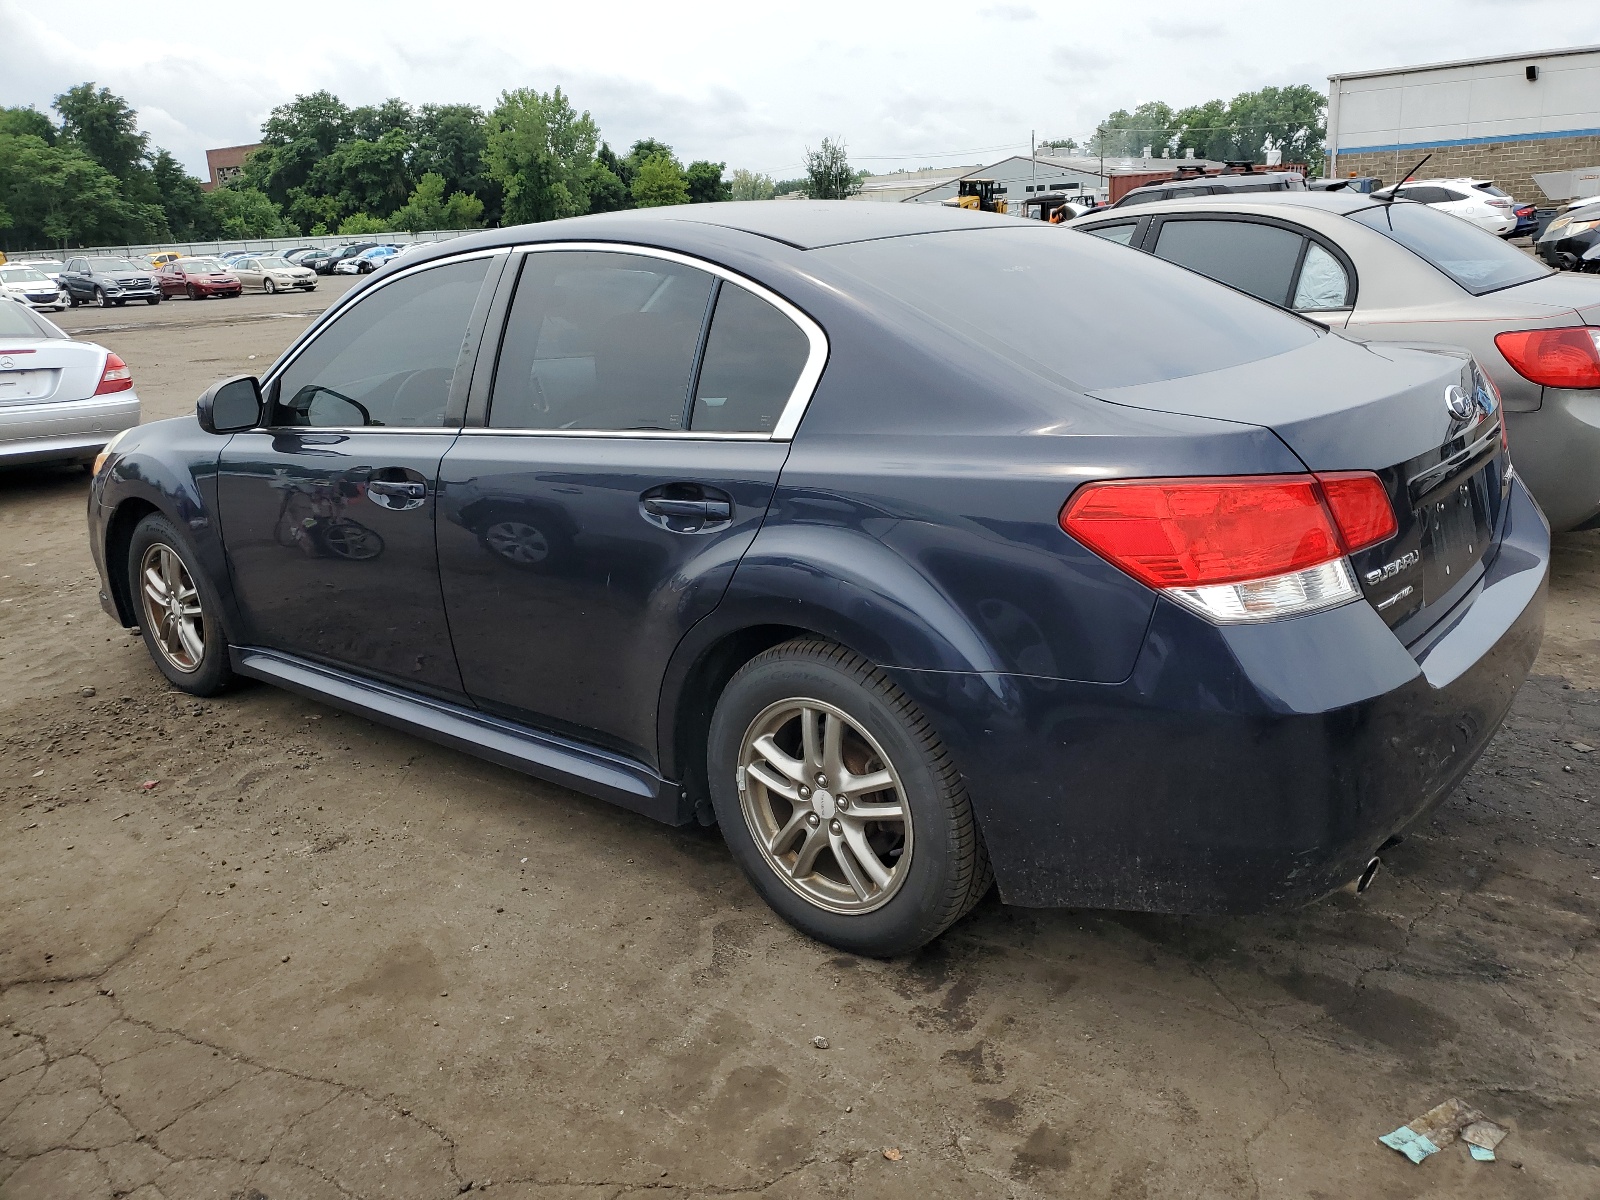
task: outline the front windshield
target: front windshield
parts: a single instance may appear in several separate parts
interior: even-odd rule
[[[269,270],[280,270],[289,269],[291,265],[285,259],[277,257],[270,257],[258,260],[258,264],[259,268]]]
[[[91,271],[102,273],[136,272],[140,269],[131,262],[123,258],[97,257],[88,260]]]
[[[1422,204],[1398,201],[1347,214],[1349,218],[1395,241],[1442,272],[1472,295],[1482,295],[1537,279],[1552,273],[1548,267],[1497,237],[1463,220]]]
[[[187,273],[221,273],[227,270],[217,258],[207,258],[195,258],[180,260],[176,265]]]
[[[29,268],[5,268],[0,270],[0,279],[7,283],[50,283],[49,277],[39,271]]]

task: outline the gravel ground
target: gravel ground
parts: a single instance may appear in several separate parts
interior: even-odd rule
[[[765,1194],[776,1197],[1592,1197],[1600,1194],[1600,850],[1600,588],[1600,535],[1560,538],[1545,651],[1492,750],[1427,830],[1395,849],[1369,894],[1271,918],[1203,919],[1005,908],[992,897],[936,945],[903,962],[861,961],[799,938],[746,888],[714,832],[676,831],[261,685],[202,702],[168,689],[137,642],[101,614],[83,527],[83,475],[40,468],[0,476],[0,1194],[6,1200],[447,1197],[471,1187],[514,1198]],[[61,324],[112,347],[131,363],[148,419],[181,413],[210,379],[264,366],[343,285],[325,282],[316,294],[68,313]],[[1474,1164],[1458,1144],[1416,1167],[1373,1139],[1452,1095],[1512,1128],[1495,1164]]]

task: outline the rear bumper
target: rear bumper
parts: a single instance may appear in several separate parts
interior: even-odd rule
[[[1003,897],[1008,903],[1194,913],[1257,912],[1308,904],[1353,878],[1383,842],[1421,817],[1462,779],[1493,736],[1535,658],[1543,628],[1550,534],[1537,507],[1519,482],[1514,484],[1501,548],[1481,581],[1428,635],[1426,651],[1407,650],[1366,603],[1261,626],[1215,627],[1167,602],[1159,603],[1135,670],[1121,685],[1092,685],[1030,677],[894,670],[894,678],[927,710],[967,780]]]
[[[1573,390],[1544,388],[1539,409],[1525,412],[1508,412],[1507,420],[1513,463],[1547,517],[1551,528],[1559,532],[1580,528],[1600,516],[1600,390]]]
[[[0,464],[18,464],[76,458],[90,458],[108,443],[115,434],[140,422],[140,403],[135,392],[129,391],[83,400],[9,405],[0,410]]]

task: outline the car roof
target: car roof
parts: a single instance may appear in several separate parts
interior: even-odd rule
[[[1289,206],[1346,214],[1385,204],[1368,193],[1309,191],[1246,192],[1229,195],[1199,196],[1145,203],[1123,209],[1118,208],[1099,210],[1069,223],[1086,225],[1109,219],[1129,220],[1151,213],[1199,210],[1210,208],[1267,212]],[[1415,201],[1397,200],[1392,203],[1411,204]]]

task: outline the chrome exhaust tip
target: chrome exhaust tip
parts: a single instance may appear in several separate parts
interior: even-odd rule
[[[1346,894],[1358,896],[1364,893],[1371,885],[1381,867],[1381,859],[1375,856],[1369,861],[1358,876],[1344,885],[1340,890]]]

